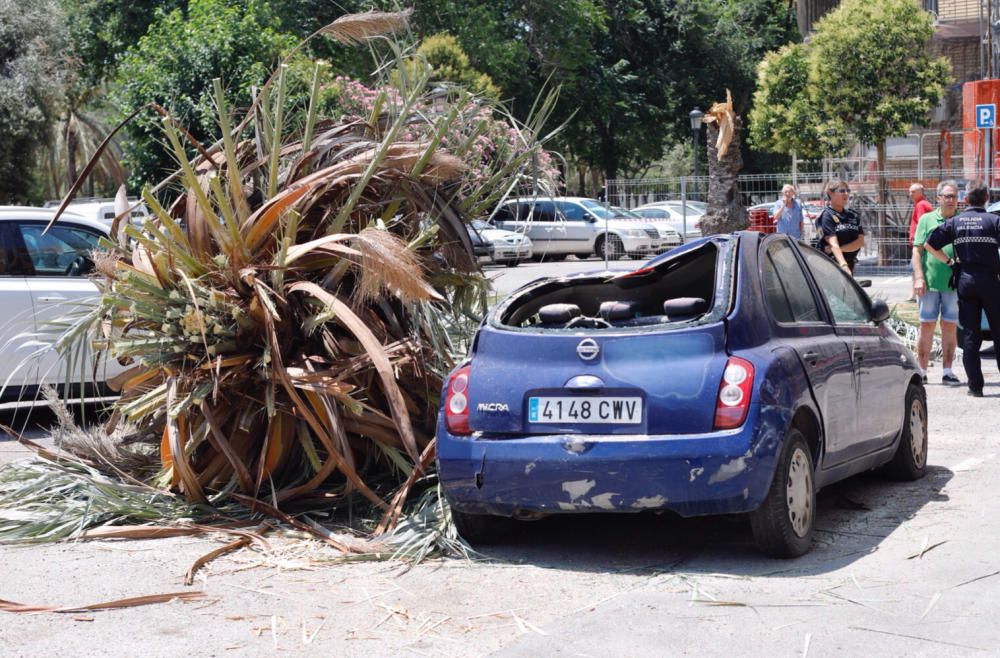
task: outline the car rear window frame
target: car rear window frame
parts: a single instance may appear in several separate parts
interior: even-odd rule
[[[670,268],[670,263],[681,257],[706,248],[717,249],[715,272],[712,288],[713,292],[708,311],[695,320],[637,326],[600,328],[518,326],[501,322],[500,318],[509,317],[511,305],[528,302],[523,297],[532,293],[540,293],[542,288],[568,284],[585,285],[588,281],[595,285],[609,284],[612,279],[629,273],[621,271],[610,271],[582,273],[534,282],[519,289],[495,306],[487,315],[485,323],[492,328],[503,331],[530,333],[555,333],[561,335],[584,332],[588,334],[595,333],[602,335],[649,333],[681,330],[721,322],[731,313],[736,289],[736,263],[738,255],[738,240],[727,236],[715,236],[690,248],[686,247],[656,265],[655,269]]]

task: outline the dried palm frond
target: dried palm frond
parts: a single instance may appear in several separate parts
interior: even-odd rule
[[[409,17],[412,13],[412,9],[408,9],[398,12],[382,12],[372,11],[342,16],[321,29],[321,33],[347,45],[358,44],[371,37],[396,33],[406,28]]]
[[[407,248],[400,238],[386,231],[366,228],[351,242],[360,254],[361,269],[354,292],[354,298],[360,303],[372,301],[383,291],[405,302],[428,301],[442,301],[443,297],[424,280],[421,265],[417,256]]]
[[[110,433],[100,427],[86,431],[77,426],[75,419],[56,390],[46,384],[42,389],[42,394],[58,423],[51,433],[57,447],[83,459],[117,472],[127,478],[144,474],[148,475],[156,471],[159,465],[159,457],[151,448],[149,444],[134,440],[138,429],[126,423],[116,424]]]

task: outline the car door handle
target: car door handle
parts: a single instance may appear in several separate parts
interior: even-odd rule
[[[67,298],[62,296],[41,296],[37,298],[39,302],[49,303],[53,303],[67,301]]]
[[[865,354],[864,349],[858,346],[854,346],[852,349],[853,356],[859,360],[863,359]]]
[[[812,351],[807,351],[803,354],[803,358],[807,361],[811,363],[815,363],[820,357],[819,353]]]

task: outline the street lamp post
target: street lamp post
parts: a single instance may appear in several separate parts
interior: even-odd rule
[[[699,174],[698,169],[698,140],[704,114],[697,106],[689,113],[691,127],[693,154],[693,179],[697,178]],[[682,206],[682,219],[685,242],[687,237],[687,210],[688,204],[686,199]],[[698,188],[696,180],[692,180],[692,188],[696,193]]]
[[[693,151],[693,176],[698,177],[698,139],[704,114],[697,106],[689,114],[691,128]]]

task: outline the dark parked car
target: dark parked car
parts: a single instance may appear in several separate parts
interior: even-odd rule
[[[684,516],[747,512],[760,550],[775,556],[798,556],[809,550],[815,525],[815,491],[833,482],[882,465],[894,478],[915,479],[925,475],[927,449],[927,407],[919,370],[911,352],[884,322],[890,313],[884,301],[871,298],[824,254],[783,235],[744,232],[695,240],[628,272],[606,271],[539,280],[524,286],[491,310],[478,331],[469,359],[449,375],[443,390],[437,436],[439,475],[459,533],[473,543],[495,540],[516,520],[561,513],[669,510]]]

